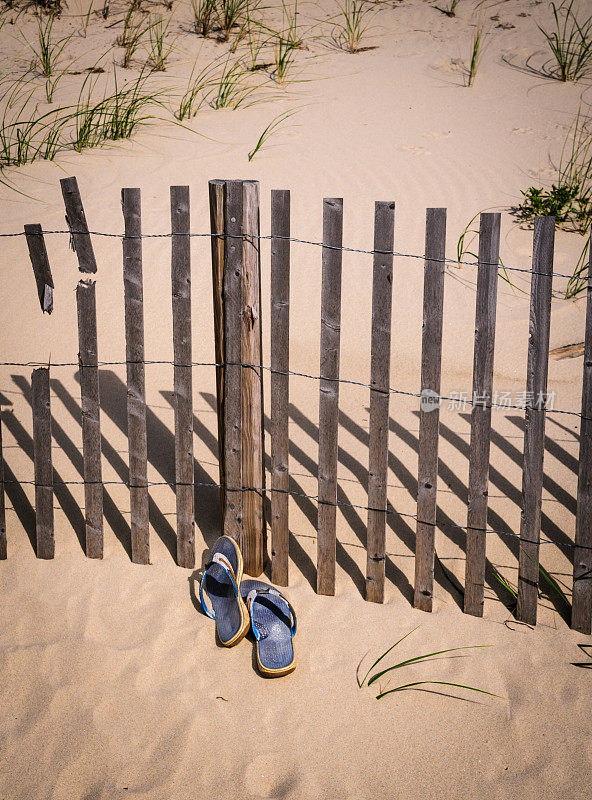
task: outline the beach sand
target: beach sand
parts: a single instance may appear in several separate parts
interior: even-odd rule
[[[105,543],[102,562],[84,558],[83,485],[55,487],[56,558],[47,562],[34,558],[34,487],[7,483],[8,559],[0,564],[2,594],[0,636],[0,797],[9,800],[123,798],[402,798],[498,798],[502,800],[588,797],[592,764],[590,694],[590,638],[571,631],[560,603],[542,587],[536,630],[516,622],[496,585],[487,586],[483,620],[462,614],[462,597],[437,565],[433,613],[412,609],[417,475],[418,400],[392,395],[389,469],[386,602],[380,606],[363,601],[366,522],[367,493],[369,389],[344,383],[340,390],[339,495],[338,526],[336,597],[316,596],[316,504],[305,497],[290,498],[290,586],[285,591],[298,613],[297,671],[274,682],[258,675],[250,638],[231,650],[215,645],[214,624],[200,611],[197,572],[220,531],[218,492],[209,486],[196,488],[196,571],[175,566],[175,496],[169,485],[151,487],[151,566],[132,565],[129,553],[129,492],[120,483],[127,475],[125,367],[114,365],[101,369]],[[395,250],[422,255],[426,206],[448,208],[447,256],[454,258],[458,238],[471,218],[482,210],[502,210],[501,256],[505,264],[529,269],[533,234],[507,212],[528,186],[552,180],[563,142],[581,103],[589,99],[589,83],[564,84],[528,72],[525,63],[544,64],[544,41],[536,26],[552,20],[547,3],[513,0],[481,8],[462,0],[450,19],[422,0],[378,4],[366,51],[351,56],[332,46],[327,19],[337,8],[325,0],[300,7],[309,49],[297,52],[292,81],[282,88],[263,78],[262,102],[235,111],[204,108],[185,130],[163,117],[129,141],[9,171],[19,192],[0,186],[1,233],[38,221],[46,231],[65,229],[59,178],[76,174],[91,230],[121,234],[120,187],[142,187],[143,233],[170,232],[169,185],[190,184],[192,231],[209,232],[208,179],[234,177],[261,181],[261,233],[268,234],[270,189],[291,189],[293,237],[316,242],[322,239],[322,197],[344,197],[344,246],[371,250],[374,200],[396,201]],[[55,312],[42,317],[24,237],[2,239],[1,293],[3,362],[77,362],[75,286],[80,277],[66,235],[46,236],[55,285]],[[578,416],[549,413],[546,432],[541,564],[571,588],[579,425]],[[436,553],[448,573],[464,583],[464,531],[466,516],[470,408],[441,409],[439,517],[451,523],[436,533]],[[449,264],[445,286],[442,394],[471,396],[476,270]],[[417,393],[420,378],[423,260],[395,257],[391,387]],[[516,399],[525,389],[530,276],[516,271],[499,286],[494,390]],[[493,414],[489,523],[495,530],[519,531],[524,413],[497,409]],[[292,245],[291,369],[316,376],[319,363],[321,250],[314,245]],[[371,255],[345,252],[343,262],[341,377],[368,384],[370,367]],[[6,480],[33,481],[30,368],[2,366],[0,383]],[[148,361],[171,361],[170,240],[155,238],[143,242],[146,354]],[[74,366],[51,368],[54,467],[57,481],[81,481],[80,388]],[[316,379],[291,378],[290,465],[294,492],[317,495],[318,385]],[[121,239],[96,236],[100,361],[124,361]],[[147,365],[149,481],[174,481],[172,366]],[[196,481],[218,482],[214,369],[194,368]],[[206,237],[192,239],[193,359],[214,362],[210,244]],[[200,47],[200,64],[228,49],[189,32],[189,3],[175,3],[177,42],[162,84],[183,87]],[[417,626],[383,664],[454,647],[487,645],[398,670],[372,686],[358,689],[355,672]],[[583,341],[585,300],[561,300],[562,279],[555,280],[550,348]],[[582,357],[549,361],[549,385],[556,409],[580,411]],[[68,45],[78,71],[92,65],[116,38],[108,20],[91,19],[86,39],[76,34]],[[515,586],[518,551],[516,537],[487,534],[487,559]],[[33,36],[36,21],[30,16],[0,30],[8,72],[22,70],[30,56],[13,40],[18,28]],[[475,85],[467,89],[459,60],[468,61],[473,31],[482,18],[487,34]],[[584,244],[581,236],[557,231],[555,270],[569,274]],[[269,241],[262,242],[264,361],[269,361]],[[377,698],[377,690],[429,679],[478,687],[500,698],[437,684]],[[280,112],[298,110],[249,163],[248,156],[264,127]],[[64,75],[54,102],[72,102],[84,77]],[[59,19],[60,30],[76,32],[81,23],[73,6]],[[135,77],[142,66],[140,56],[120,78]],[[269,416],[269,377],[265,376],[265,406]]]

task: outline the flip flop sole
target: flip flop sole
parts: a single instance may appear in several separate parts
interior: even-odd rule
[[[289,632],[289,626],[280,621],[283,616],[283,610],[277,607],[272,594],[264,601],[268,606],[258,603],[257,622],[269,632],[267,637],[256,642],[256,657],[258,669],[263,676],[271,678],[284,676],[292,672],[296,667],[296,659],[293,644],[293,639]],[[246,597],[251,590],[269,588],[269,585],[261,581],[247,580],[241,583],[241,597]],[[288,636],[284,636],[284,627]],[[276,663],[282,666],[272,666]]]
[[[224,640],[220,635],[217,623],[215,627],[215,633],[220,644],[226,647],[231,647],[239,643],[246,635],[250,627],[250,619],[248,611],[239,591],[237,601],[241,618],[240,625],[236,633],[230,639]],[[240,549],[234,540],[228,537],[236,552],[237,560],[237,569],[235,574],[238,588],[240,587],[244,568],[244,561]]]

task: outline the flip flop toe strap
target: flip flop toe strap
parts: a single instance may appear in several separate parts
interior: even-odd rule
[[[211,610],[205,602],[204,589],[207,595],[207,590],[205,586],[206,578],[211,567],[216,564],[223,568],[229,577],[234,590],[235,595],[238,599],[239,591],[234,570],[229,560],[221,553],[215,553],[210,562],[206,564],[200,585],[200,601],[205,614],[212,619],[215,619],[215,612],[212,605]]]
[[[287,615],[291,621],[290,633],[293,639],[297,628],[296,614],[292,606],[286,598],[278,591],[271,587],[267,588],[256,588],[250,591],[246,598],[247,607],[249,611],[251,619],[253,632],[255,637],[258,641],[268,635],[260,632],[255,624],[253,608],[255,603],[267,595],[272,595],[280,600],[287,610]]]

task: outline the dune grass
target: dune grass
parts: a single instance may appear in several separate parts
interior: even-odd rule
[[[240,27],[240,23],[243,21],[253,4],[251,0],[218,0],[217,11],[218,22],[222,41],[228,41],[231,33],[234,28]]]
[[[247,79],[251,72],[241,59],[233,62],[228,59],[223,68],[222,72],[213,84],[213,91],[211,99],[211,106],[216,109],[234,109],[251,104],[253,93],[259,88],[250,84]]]
[[[0,124],[0,170],[4,171],[7,167],[18,167],[39,159],[53,160],[57,154],[66,144],[65,132],[71,117],[67,110],[51,110],[40,114],[34,98],[35,88],[30,81],[22,80],[18,83],[9,84],[5,81],[0,94],[0,104],[3,108]]]
[[[32,70],[45,79],[45,90],[47,102],[51,103],[58,83],[65,72],[67,67],[61,68],[61,57],[73,34],[56,39],[53,34],[53,28],[56,16],[53,12],[47,16],[39,15],[37,22],[38,26],[36,40],[32,41],[25,39],[25,43],[33,55]]]
[[[577,232],[584,236],[589,235],[592,229],[592,121],[589,116],[585,115],[580,107],[564,141],[557,171],[557,178],[549,189],[532,186],[521,192],[523,200],[514,210],[519,220],[530,221],[537,216],[551,215],[555,217],[557,227],[570,232]],[[588,265],[586,257],[588,247],[586,242],[579,257],[565,291],[565,298],[569,299],[578,295],[586,286]]]
[[[579,21],[574,8],[574,0],[557,5],[553,2],[551,3],[554,19],[554,28],[548,30],[537,24],[537,26],[543,35],[551,52],[556,65],[554,76],[562,82],[582,80],[592,73],[592,14],[586,19]]]
[[[174,114],[178,121],[188,120],[195,116],[208,99],[212,86],[217,65],[216,61],[209,64],[197,72],[197,59],[194,64],[188,80],[187,87]]]
[[[148,88],[147,83],[150,73],[143,71],[138,77],[123,88],[118,87],[116,72],[114,91],[108,94],[107,90],[97,102],[94,96],[96,81],[90,75],[86,78],[80,93],[78,103],[72,114],[74,126],[73,148],[79,152],[85,149],[100,146],[109,141],[128,139],[143,125],[156,117],[152,110],[157,106],[162,105],[159,92]]]
[[[296,114],[298,110],[294,109],[278,114],[265,128],[259,137],[253,149],[248,154],[248,161],[251,162],[255,156],[263,147],[268,140],[288,118]]]
[[[445,15],[451,18],[456,16],[455,12],[457,7],[459,3],[459,0],[449,0],[448,5],[440,6],[436,5],[432,6],[434,9],[439,11]]]
[[[475,81],[482,52],[483,28],[479,25],[475,31],[472,41],[470,59],[467,76],[467,87],[471,87]]]
[[[217,14],[216,10],[217,0],[191,0],[191,4],[193,15],[193,23],[196,34],[206,37],[214,30],[217,22]]]
[[[118,45],[122,47],[124,51],[122,62],[122,66],[127,69],[130,65],[132,58],[138,49],[142,41],[150,26],[145,24],[143,17],[139,17],[135,16],[135,7],[132,2],[124,20],[124,29],[117,41]]]
[[[409,658],[371,674],[381,661],[388,655],[403,641],[421,626],[417,626],[403,636],[377,658],[360,681],[360,668],[364,658],[360,662],[356,670],[356,678],[357,684],[360,689],[365,685],[369,687],[389,674],[397,670],[413,664],[423,663],[438,656],[460,651],[490,647],[490,645],[472,645],[461,647],[449,648],[420,655]],[[380,686],[376,699],[381,699],[386,695],[423,685],[430,684],[461,688],[472,691],[503,699],[498,695],[483,689],[447,681],[435,680],[423,680],[402,684],[392,688]]]
[[[374,10],[366,0],[345,0],[344,4],[339,6],[339,12],[333,20],[335,41],[340,48],[352,54],[359,52],[362,48],[361,43],[374,14]]]
[[[174,42],[167,42],[167,33],[173,17],[171,15],[166,23],[160,15],[156,15],[150,22],[148,26],[149,44],[149,61],[154,71],[165,71],[167,61],[174,47]]]
[[[298,33],[298,5],[297,0],[294,3],[293,7],[289,7],[284,0],[282,0],[282,27],[281,31],[275,34],[274,54],[275,68],[274,75],[277,83],[282,84],[286,81],[289,68],[293,60],[295,51],[302,45]]]

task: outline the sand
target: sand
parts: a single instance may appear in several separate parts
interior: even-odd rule
[[[297,670],[284,680],[263,680],[256,671],[251,639],[230,650],[215,645],[213,623],[201,613],[196,595],[197,573],[174,564],[175,498],[169,486],[152,487],[151,566],[132,565],[129,556],[129,494],[121,485],[105,487],[105,556],[102,562],[86,560],[81,547],[83,486],[56,489],[56,559],[36,561],[31,543],[34,520],[32,486],[7,486],[8,561],[1,563],[0,689],[1,797],[11,800],[38,798],[368,798],[587,798],[591,772],[590,671],[590,638],[572,632],[552,597],[541,597],[537,629],[518,624],[493,586],[487,586],[484,620],[463,615],[460,594],[437,568],[433,614],[412,609],[414,521],[405,515],[415,513],[418,420],[416,401],[395,394],[391,404],[389,502],[398,513],[389,516],[386,601],[383,607],[363,601],[366,512],[346,506],[338,512],[337,597],[315,595],[315,504],[303,497],[290,499],[291,552],[289,598],[298,611]],[[27,166],[8,173],[22,194],[1,186],[1,233],[38,221],[47,230],[64,230],[60,177],[77,175],[91,230],[121,233],[120,188],[141,186],[144,233],[169,232],[168,186],[190,183],[193,231],[208,232],[207,180],[237,176],[261,181],[261,232],[268,233],[270,189],[291,189],[293,236],[320,241],[322,197],[344,197],[344,245],[371,250],[374,200],[396,200],[395,248],[404,253],[422,254],[426,206],[448,207],[447,253],[453,258],[463,227],[482,209],[503,209],[501,254],[505,264],[529,268],[533,236],[507,212],[528,186],[548,181],[580,102],[589,99],[589,83],[563,84],[521,70],[530,55],[538,66],[546,59],[537,25],[552,19],[546,3],[512,0],[480,9],[463,0],[451,20],[421,0],[379,4],[365,52],[350,56],[330,44],[331,25],[320,25],[336,8],[326,0],[301,7],[303,24],[315,26],[294,64],[295,80],[282,89],[267,80],[269,99],[238,111],[203,109],[186,130],[170,124],[170,113],[126,143]],[[46,237],[56,287],[54,314],[42,317],[23,237],[2,240],[2,361],[77,361],[75,286],[80,276],[65,236]],[[579,420],[572,416],[549,414],[543,500],[541,563],[570,589],[575,518]],[[475,273],[473,267],[449,265],[446,278],[442,392],[471,392]],[[422,261],[395,258],[391,386],[417,392],[420,369]],[[499,410],[493,414],[489,524],[497,530],[519,530],[523,414]],[[293,243],[291,367],[310,374],[318,373],[320,249]],[[345,253],[341,376],[364,382],[369,380],[371,256]],[[494,389],[515,396],[524,391],[528,322],[528,277],[514,272],[516,288],[500,283]],[[340,401],[339,501],[364,506],[367,501],[368,389],[342,385]],[[469,426],[466,409],[444,406],[441,413],[439,516],[453,524],[466,524]],[[33,480],[29,368],[1,367],[0,386],[7,479]],[[155,238],[144,242],[146,358],[171,360],[170,242]],[[80,390],[74,367],[52,367],[53,458],[57,480],[81,480]],[[100,359],[119,362],[124,358],[121,241],[96,236]],[[294,491],[316,495],[318,384],[313,379],[291,379],[291,471]],[[152,364],[147,367],[149,480],[170,482],[174,477],[172,367]],[[430,684],[376,700],[376,685],[358,690],[355,667],[366,654],[368,663],[418,625],[386,664],[454,646],[489,645],[396,671],[389,686],[434,679],[482,688],[500,698]],[[101,371],[104,481],[126,479],[125,369],[117,365]],[[194,370],[196,479],[218,481],[214,372],[205,366]],[[214,361],[209,241],[193,238],[193,359]],[[183,86],[200,47],[202,64],[226,48],[188,32],[189,4],[175,3],[177,43],[162,85]],[[551,348],[583,341],[584,303],[562,300],[559,279],[552,311]],[[550,362],[549,383],[557,408],[579,411],[582,357]],[[113,42],[117,30],[96,19],[67,45],[78,70],[91,65]],[[215,488],[196,491],[197,568],[221,530]],[[449,573],[464,581],[463,530],[447,527],[437,532],[437,553]],[[8,73],[22,70],[30,58],[14,40],[18,28],[32,36],[32,17],[1,29],[0,42]],[[515,585],[517,567],[515,539],[490,535],[487,558]],[[474,87],[465,88],[460,59],[468,60],[471,36],[481,17],[487,26],[486,44]],[[556,271],[569,272],[584,243],[579,235],[557,232]],[[250,163],[246,158],[268,121],[290,109],[299,109]],[[263,244],[264,358],[269,356],[269,244]],[[55,96],[64,104],[76,96],[82,77],[65,74]],[[59,22],[62,31],[76,31],[81,23],[74,5]],[[141,57],[121,76],[136,76]]]

